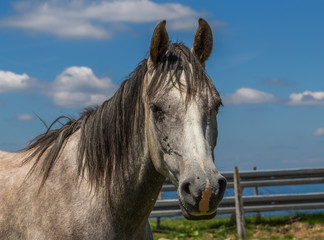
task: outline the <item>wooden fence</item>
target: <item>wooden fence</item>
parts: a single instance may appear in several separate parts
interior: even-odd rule
[[[235,214],[236,218],[239,237],[245,238],[244,213],[251,212],[256,212],[256,213],[272,211],[292,211],[310,209],[324,209],[324,185],[323,191],[314,193],[310,192],[306,193],[284,194],[274,194],[258,195],[258,187],[282,186],[293,185],[316,184],[324,184],[324,168],[275,170],[249,171],[238,171],[236,166],[233,172],[222,173],[227,180],[227,188],[235,188],[234,197],[224,197],[218,209],[218,214]],[[158,199],[150,217],[173,217],[182,215],[178,199]],[[177,191],[171,183],[167,182],[163,185],[162,192],[171,191]],[[254,195],[242,195],[244,188],[254,188]]]

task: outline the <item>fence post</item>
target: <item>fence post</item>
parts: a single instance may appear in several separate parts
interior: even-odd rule
[[[254,188],[254,195],[258,196],[258,188],[256,185]],[[259,219],[260,219],[260,212],[256,212],[256,218]],[[257,169],[256,165],[255,167],[254,165],[253,170],[256,171]]]
[[[238,234],[239,238],[246,238],[245,221],[244,216],[244,212],[242,196],[242,189],[240,185],[240,179],[239,172],[237,166],[235,166],[234,169],[234,176],[233,178],[234,182],[235,202],[236,221],[237,229]]]
[[[160,231],[160,217],[157,217],[157,225],[156,230],[159,231]],[[161,190],[158,196],[158,200],[162,200],[162,190]]]

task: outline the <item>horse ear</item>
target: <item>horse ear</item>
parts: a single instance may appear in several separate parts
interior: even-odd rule
[[[212,51],[213,45],[213,40],[212,31],[209,25],[204,19],[200,18],[199,21],[199,25],[195,34],[193,44],[192,51],[200,61],[203,66],[205,66],[205,62],[209,57]]]
[[[152,61],[154,66],[160,61],[166,52],[168,48],[169,42],[169,37],[165,25],[166,27],[166,20],[162,20],[156,27],[153,33],[153,35],[151,41],[150,48],[149,52],[151,61]]]

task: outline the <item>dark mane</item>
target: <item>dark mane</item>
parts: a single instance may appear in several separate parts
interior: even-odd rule
[[[29,173],[30,175],[40,163],[43,176],[41,186],[42,187],[50,173],[66,143],[70,136],[79,130],[81,131],[81,136],[78,148],[78,171],[80,176],[87,174],[92,186],[96,189],[103,184],[109,184],[112,180],[116,189],[121,185],[131,163],[130,158],[135,160],[143,147],[141,143],[144,137],[144,123],[145,123],[143,95],[143,80],[147,70],[147,60],[145,59],[138,66],[128,79],[123,82],[113,97],[106,101],[100,106],[86,109],[81,115],[79,119],[69,119],[67,123],[60,128],[56,129],[50,129],[46,132],[36,137],[23,151],[32,151],[32,154],[24,160],[24,163],[28,162],[35,158],[36,159]],[[206,89],[208,91],[215,88],[211,81],[207,76],[200,62],[191,52],[187,47],[180,43],[170,44],[166,54],[155,67],[155,73],[148,87],[146,95],[149,99],[153,98],[156,94],[162,91],[167,91],[170,86],[174,86],[187,93],[187,102],[198,93]],[[186,83],[181,83],[180,78],[182,71],[185,75]],[[168,73],[171,73],[173,77],[169,77]]]

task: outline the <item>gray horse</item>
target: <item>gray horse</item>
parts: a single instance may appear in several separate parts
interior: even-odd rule
[[[141,62],[129,78],[122,83],[115,95],[100,106],[86,109],[78,119],[68,119],[60,129],[49,128],[47,132],[36,137],[28,147],[17,153],[0,152],[0,239],[53,239],[152,239],[148,218],[164,181],[168,177],[176,187],[183,214],[186,218],[196,220],[213,218],[226,189],[226,180],[215,168],[213,151],[217,140],[217,127],[216,116],[219,108],[222,104],[219,94],[205,72],[205,62],[211,54],[213,41],[211,29],[205,20],[199,19],[199,26],[195,35],[192,50],[179,43],[170,43],[164,20],[154,30],[149,51],[149,58]]]

